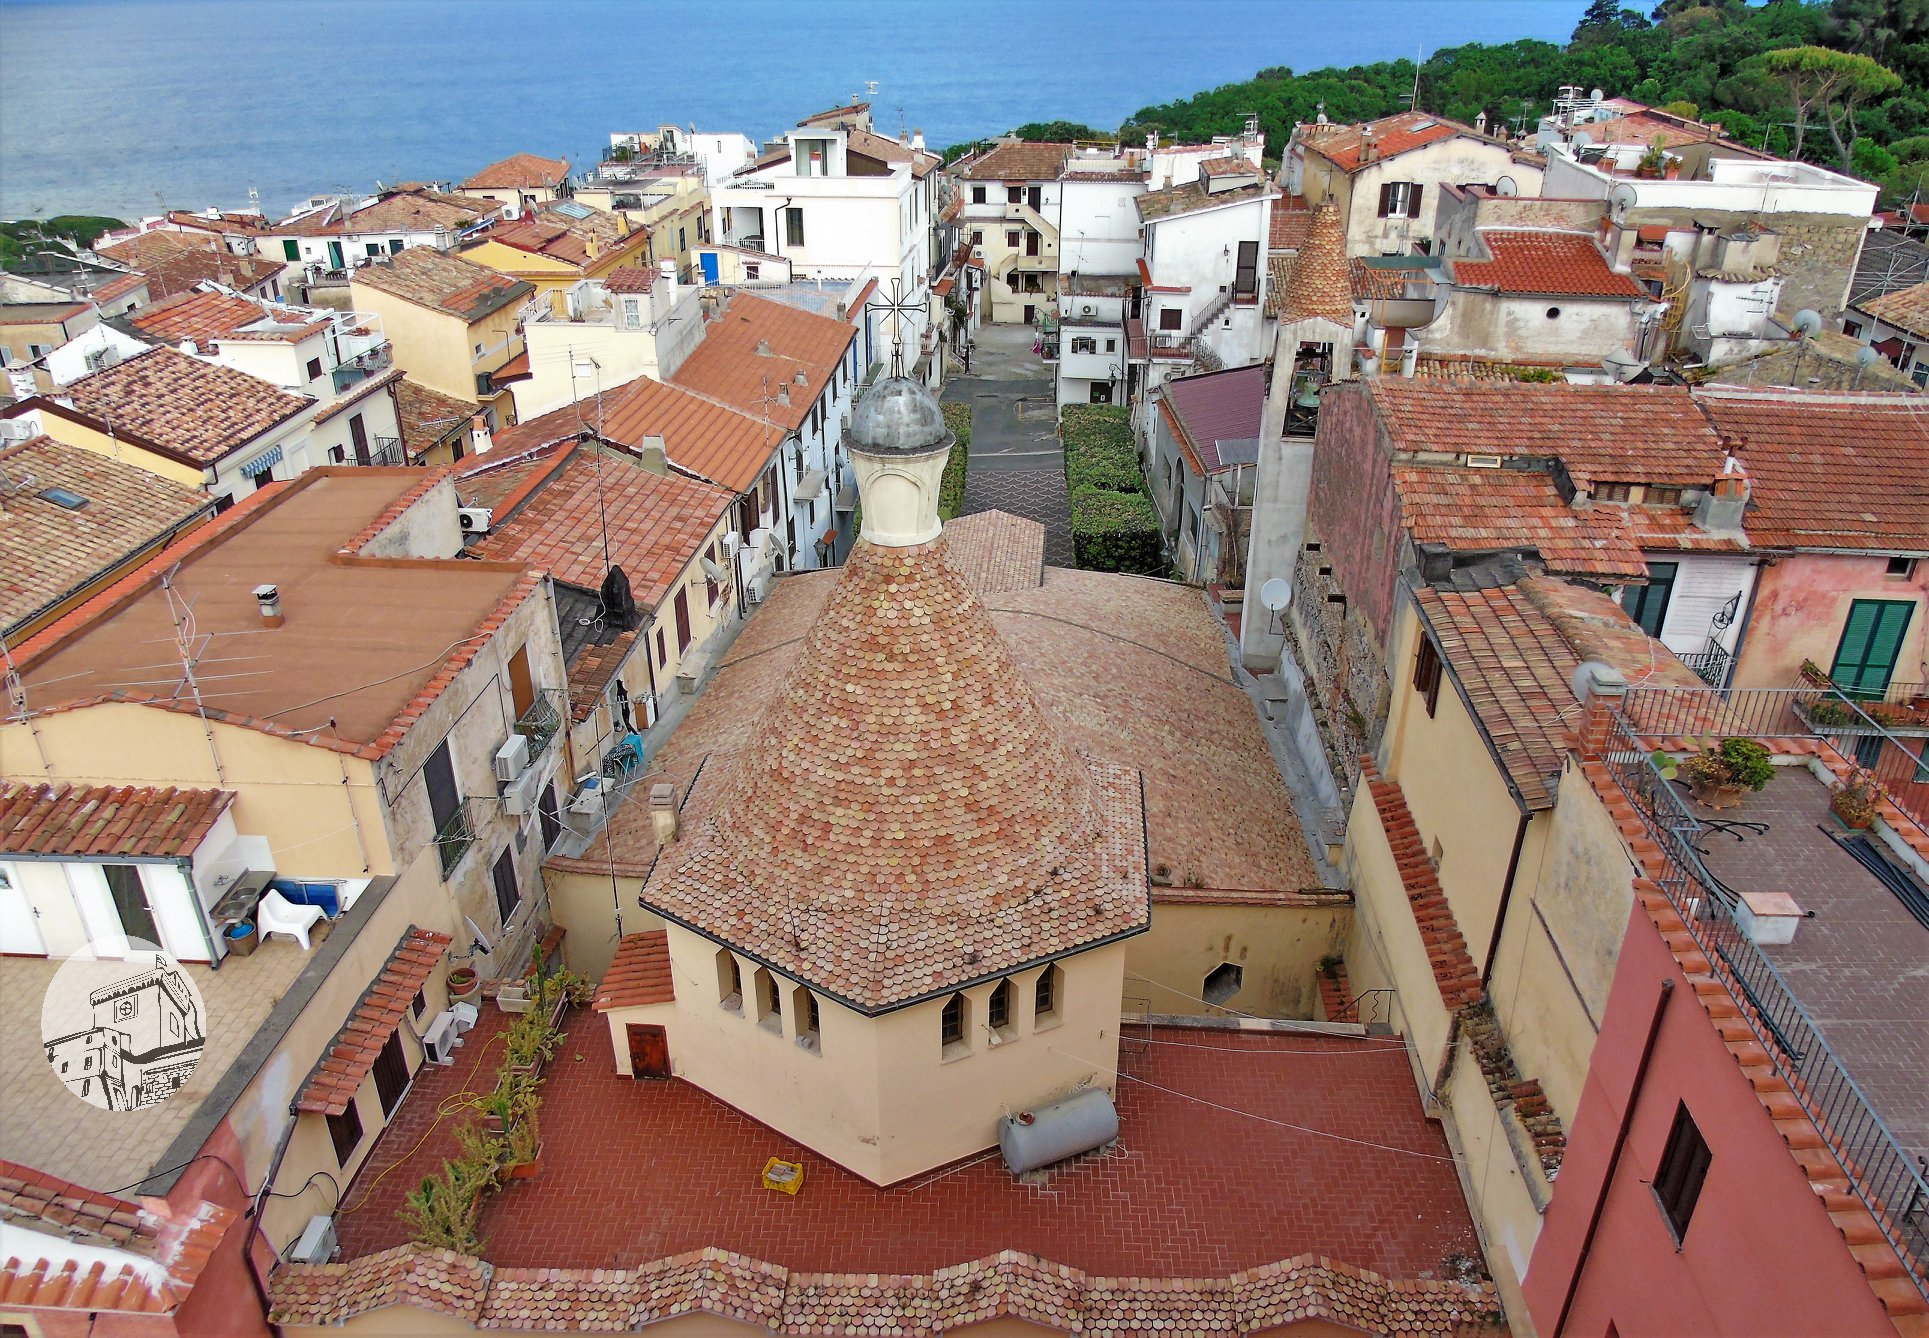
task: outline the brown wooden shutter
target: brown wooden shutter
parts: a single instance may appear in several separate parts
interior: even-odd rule
[[[1378,207],[1378,216],[1384,218],[1389,216],[1391,205],[1392,183],[1385,183],[1380,188]]]

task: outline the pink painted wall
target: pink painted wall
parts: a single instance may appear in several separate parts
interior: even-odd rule
[[[224,1119],[201,1149],[204,1158],[188,1166],[168,1197],[177,1209],[205,1199],[236,1211],[237,1216],[202,1271],[190,1295],[176,1313],[176,1331],[184,1338],[233,1334],[234,1338],[268,1338],[272,1331],[265,1321],[265,1307],[249,1257],[251,1196],[240,1172],[247,1164],[240,1144]]]
[[[1566,1335],[1687,1334],[1751,1338],[1778,1333],[1894,1338],[1895,1330],[1829,1216],[1639,902],[1635,903],[1568,1149],[1523,1287],[1537,1332],[1550,1338],[1606,1168],[1663,979],[1676,980],[1629,1135],[1565,1330]],[[1683,1243],[1679,1248],[1649,1185],[1657,1171],[1678,1103],[1684,1099],[1713,1156]]]
[[[1886,558],[1827,554],[1796,554],[1762,566],[1755,603],[1734,681],[1739,687],[1778,688],[1793,686],[1802,661],[1809,658],[1826,672],[1832,664],[1852,602],[1856,599],[1913,600],[1919,605],[1905,636],[1895,678],[1904,681],[1929,681],[1929,665],[1924,665],[1926,616],[1922,605],[1929,603],[1929,560],[1918,561],[1916,574],[1908,579],[1885,576]]]

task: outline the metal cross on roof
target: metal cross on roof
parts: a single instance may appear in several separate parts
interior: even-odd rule
[[[904,318],[908,314],[921,311],[921,304],[903,296],[901,279],[894,278],[891,282],[891,298],[887,301],[874,300],[867,302],[866,309],[892,313],[892,377],[900,377],[904,374],[903,353]]]

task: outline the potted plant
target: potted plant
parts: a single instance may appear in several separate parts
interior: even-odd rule
[[[1874,774],[1866,768],[1854,767],[1839,784],[1831,787],[1831,811],[1844,827],[1854,830],[1865,830],[1871,825],[1876,815],[1880,794]]]
[[[524,1014],[510,1027],[505,1039],[505,1062],[512,1075],[534,1077],[540,1074],[542,1065],[553,1053],[561,1036],[550,1024],[548,1017],[541,1010]]]
[[[1657,179],[1662,177],[1666,168],[1668,159],[1662,137],[1656,136],[1637,164],[1636,171],[1639,177]]]
[[[1694,798],[1705,806],[1720,809],[1738,806],[1746,792],[1762,790],[1774,775],[1774,767],[1767,749],[1751,740],[1732,737],[1723,740],[1716,748],[1695,754],[1679,764],[1679,772],[1689,780]]]
[[[451,970],[447,977],[447,990],[451,1000],[467,999],[475,994],[479,987],[479,980],[474,968],[462,966]]]
[[[457,1130],[459,1156],[445,1163],[440,1174],[426,1177],[417,1188],[408,1192],[406,1206],[398,1214],[411,1229],[416,1243],[474,1255],[482,1247],[477,1232],[484,1194],[498,1186],[503,1143],[466,1123]]]
[[[539,1169],[542,1148],[536,1107],[533,1101],[511,1125],[506,1139],[505,1174],[510,1179],[524,1179],[533,1177]]]

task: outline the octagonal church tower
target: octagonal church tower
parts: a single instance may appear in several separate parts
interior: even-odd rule
[[[893,376],[860,399],[844,439],[861,491],[862,531],[787,679],[746,746],[701,784],[721,787],[644,883],[642,902],[665,919],[676,997],[668,1021],[677,1074],[877,1184],[890,1184],[996,1145],[1001,1117],[1089,1086],[1114,1087],[1126,939],[1150,927],[1139,775],[1077,753],[1050,722],[979,598],[949,566],[936,502],[952,439],[935,398],[918,382]]]

